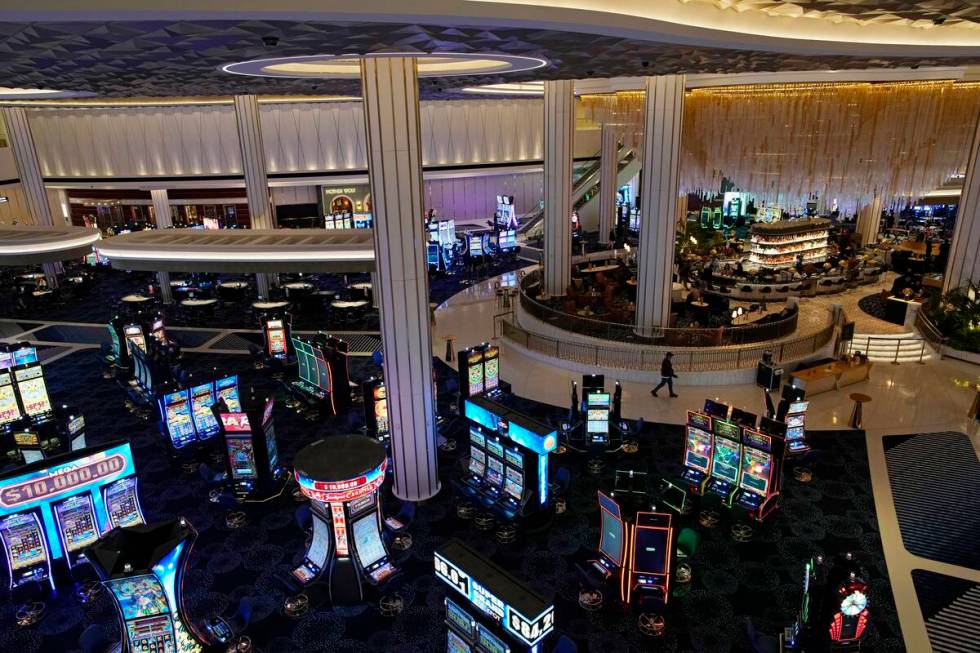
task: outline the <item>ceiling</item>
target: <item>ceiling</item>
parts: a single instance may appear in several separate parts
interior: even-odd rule
[[[681,0],[685,2],[709,4],[718,8],[741,12],[759,11],[771,16],[791,16],[820,18],[838,21],[850,21],[862,23],[895,23],[904,24],[921,23],[921,27],[927,28],[938,23],[947,26],[956,26],[980,29],[980,0]]]
[[[598,78],[674,73],[730,73],[959,65],[980,63],[980,47],[960,57],[810,55],[747,49],[728,49],[665,43],[549,29],[474,27],[367,22],[351,23],[280,20],[157,20],[105,22],[0,22],[0,77],[6,86],[48,88],[85,92],[105,97],[224,95],[239,93],[282,94],[359,94],[358,80],[267,79],[229,75],[218,70],[221,65],[250,59],[297,55],[379,52],[428,52],[499,53],[540,57],[550,62],[545,67],[523,73],[487,75],[421,80],[424,98],[456,97],[463,86],[537,79]],[[862,3],[810,0],[804,4],[855,8]],[[934,2],[892,2],[894,6],[938,5]],[[772,5],[777,3],[743,0],[740,4]]]

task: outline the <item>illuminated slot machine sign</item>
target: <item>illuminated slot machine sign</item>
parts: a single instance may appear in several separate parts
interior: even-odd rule
[[[220,417],[225,431],[225,438],[226,454],[232,479],[236,481],[247,481],[255,479],[257,475],[254,447],[250,422],[246,413],[222,413]]]
[[[784,420],[786,425],[786,446],[790,453],[802,453],[810,449],[805,437],[805,414],[808,407],[808,401],[794,401],[789,404],[788,410]]]
[[[9,568],[24,571],[20,576],[12,576],[11,580],[14,585],[27,574],[36,579],[54,581],[49,573],[52,561],[66,558],[69,565],[77,563],[82,550],[102,535],[118,526],[133,525],[144,521],[138,498],[134,464],[129,442],[115,442],[108,444],[59,455],[15,469],[0,475],[0,533],[3,537]],[[25,543],[36,541],[40,543],[27,547]],[[46,558],[40,566],[38,561],[42,556]]]
[[[265,326],[267,341],[268,354],[273,357],[282,359],[286,357],[287,353],[287,347],[284,322],[282,319],[272,319],[267,321]]]
[[[163,417],[172,446],[176,449],[180,449],[194,442],[197,437],[191,410],[189,391],[185,389],[180,391],[163,395],[160,399]]]
[[[483,354],[484,382],[484,389],[488,391],[495,389],[499,386],[499,348],[495,346],[487,346]]]
[[[554,629],[554,603],[536,593],[524,583],[459,540],[453,539],[434,551],[434,568],[436,576],[466,600],[466,606],[455,605],[455,616],[449,616],[451,628],[461,635],[466,635],[466,618],[471,616],[466,607],[474,610],[471,634],[481,651],[538,651],[541,643]],[[458,630],[453,621],[461,622]]]
[[[51,412],[51,406],[43,376],[42,367],[38,364],[31,364],[26,367],[14,368],[14,375],[25,413],[32,418],[40,416]]]
[[[12,366],[15,367],[22,365],[39,363],[35,346],[24,346],[16,349],[11,352],[12,362]]]
[[[486,443],[485,436],[477,429],[470,427],[470,456],[468,469],[471,475],[477,479],[482,480],[486,470],[486,456],[485,449]]]
[[[0,372],[0,427],[4,427],[18,420],[22,417],[10,371]]]
[[[219,425],[211,409],[216,400],[214,384],[210,382],[194,386],[189,389],[191,400],[191,408],[194,426],[200,439],[205,440],[215,435],[219,429]]]
[[[237,374],[215,381],[217,398],[223,399],[227,407],[230,412],[241,412],[241,407]]]
[[[467,355],[466,361],[467,365],[468,388],[470,396],[480,394],[484,389],[484,376],[485,372],[483,364],[483,352],[480,350],[471,350]]]
[[[146,348],[145,337],[141,326],[137,324],[129,324],[124,326],[124,336],[127,346],[127,351],[131,351],[133,346],[137,347],[145,352]]]

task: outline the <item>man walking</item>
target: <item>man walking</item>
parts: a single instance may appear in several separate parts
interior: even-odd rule
[[[672,352],[667,352],[661,364],[661,374],[662,378],[661,383],[654,388],[651,393],[654,397],[658,397],[657,393],[664,385],[668,386],[670,397],[675,398],[679,396],[674,393],[672,382],[674,378],[678,378],[673,369],[672,364]]]

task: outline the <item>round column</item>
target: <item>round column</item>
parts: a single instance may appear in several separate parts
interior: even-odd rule
[[[31,224],[50,227],[54,225],[53,216],[46,191],[34,141],[26,111],[23,107],[6,107],[2,109],[8,139],[14,158]]]
[[[361,63],[362,91],[370,183],[373,202],[376,270],[374,293],[379,306],[390,423],[395,495],[404,500],[423,500],[434,496],[440,489],[437,466],[437,451],[432,376],[432,351],[428,303],[428,279],[425,257],[419,99],[416,61],[411,57],[364,58]]]
[[[603,124],[601,134],[600,162],[599,211],[599,242],[605,242],[609,238],[609,234],[616,224],[616,202],[618,194],[618,173],[619,163],[618,130],[616,125]]]
[[[543,260],[545,293],[555,296],[564,296],[571,279],[571,203],[575,113],[573,80],[562,80],[544,82],[544,251]]]
[[[947,292],[967,284],[980,282],[980,169],[980,123],[974,134],[963,190],[958,208],[953,239],[951,244],[944,282],[943,293]]]
[[[257,97],[253,95],[237,95],[233,98],[238,129],[251,225],[252,229],[271,229],[275,226],[266,168],[266,163]]]

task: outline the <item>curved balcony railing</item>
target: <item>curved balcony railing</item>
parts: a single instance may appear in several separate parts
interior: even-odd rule
[[[539,268],[525,274],[520,283],[520,301],[522,310],[545,323],[560,329],[578,334],[610,341],[640,344],[648,344],[678,347],[718,347],[768,342],[790,336],[797,330],[799,311],[795,307],[786,317],[761,324],[755,324],[709,328],[684,328],[658,327],[640,331],[635,324],[619,323],[596,318],[571,314],[547,305],[536,299],[537,290],[541,288],[541,272]]]

